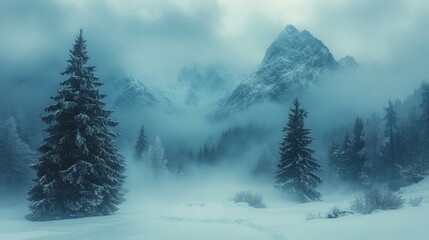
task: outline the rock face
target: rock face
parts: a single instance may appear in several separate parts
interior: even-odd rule
[[[236,87],[229,97],[222,103],[216,111],[215,115],[226,115],[232,112],[243,110],[254,104],[266,101],[271,101],[280,102],[288,99],[293,96],[294,92],[300,91],[315,83],[322,72],[327,71],[337,70],[340,66],[324,43],[313,36],[307,31],[298,31],[293,25],[288,25],[266,51],[265,55],[258,69],[247,79]]]

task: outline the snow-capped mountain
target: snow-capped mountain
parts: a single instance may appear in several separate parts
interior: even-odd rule
[[[237,86],[230,96],[223,101],[215,112],[215,116],[223,116],[233,112],[243,110],[255,104],[267,101],[281,102],[291,98],[296,93],[316,83],[321,74],[326,71],[334,71],[342,67],[335,59],[327,47],[318,39],[305,30],[300,32],[293,25],[288,25],[266,51],[265,55],[258,69],[243,82]],[[351,57],[346,57],[341,63],[345,66],[353,65],[356,61]]]
[[[205,66],[195,64],[191,65],[187,65],[182,68],[178,75],[176,83],[169,86],[162,91],[177,104],[183,104],[189,107],[195,107],[201,104],[206,105],[211,103],[213,104],[217,102],[220,98],[224,98],[226,94],[230,94],[236,85],[238,78],[230,72],[228,68],[219,64],[212,64]]]
[[[337,61],[323,42],[313,36],[307,31],[298,31],[293,25],[288,25],[266,51],[265,55],[258,69],[247,77],[238,86],[239,78],[223,65],[219,64],[211,64],[206,66],[195,64],[184,66],[178,74],[176,82],[160,89],[147,87],[143,82],[131,77],[116,77],[113,83],[120,94],[116,97],[115,105],[120,107],[133,105],[156,108],[169,112],[175,112],[184,109],[203,108],[209,110],[215,108],[214,116],[224,116],[230,113],[244,110],[253,105],[266,101],[283,102],[295,96],[303,90],[318,82],[322,73],[342,69],[354,69],[359,65],[351,56],[347,56]]]
[[[114,79],[114,86],[117,90],[118,93],[115,99],[114,105],[117,107],[127,107],[134,106],[143,107],[158,108],[167,112],[176,112],[175,108],[171,100],[160,91],[150,89],[141,81],[132,77],[127,77],[123,76]]]

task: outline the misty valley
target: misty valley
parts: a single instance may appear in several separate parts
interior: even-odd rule
[[[230,25],[215,35],[204,36],[205,22],[197,23],[201,13],[212,19],[213,6],[178,3],[159,6],[144,1],[150,12],[141,11],[143,31],[132,30],[135,19],[124,20],[133,7],[140,9],[141,5],[129,5],[125,13],[113,3],[76,3],[72,9],[89,10],[78,13],[92,21],[77,27],[61,22],[55,28],[56,39],[40,30],[40,39],[51,47],[36,56],[27,48],[22,58],[9,52],[1,57],[0,78],[0,239],[157,239],[277,239],[427,239],[429,215],[429,72],[417,70],[421,63],[402,60],[379,62],[347,55],[335,58],[344,46],[328,37],[329,49],[315,23],[315,33],[290,25],[282,26],[279,31],[260,38],[261,50],[254,50],[255,57],[251,57],[253,40],[216,48],[209,39],[232,41],[224,30],[239,31]],[[198,39],[184,40],[186,34],[200,36],[214,54],[199,47]],[[0,3],[26,16],[33,16],[17,3]],[[105,19],[114,31],[94,19],[95,15],[102,18],[104,10],[115,17]],[[137,47],[140,43],[122,41],[134,38],[148,44],[144,51]],[[18,39],[27,45],[36,44],[36,37],[26,40],[23,33]],[[171,14],[171,20],[157,24],[161,17],[164,10]],[[51,3],[49,12],[71,6]],[[260,35],[272,31],[256,25]],[[229,9],[228,3],[213,1]],[[93,16],[88,11],[102,8]],[[53,15],[49,19],[64,19]],[[167,25],[168,32],[160,32]],[[195,47],[194,53],[187,44]],[[186,54],[193,55],[184,61]]]

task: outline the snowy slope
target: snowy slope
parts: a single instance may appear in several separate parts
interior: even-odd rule
[[[429,218],[429,178],[420,183],[401,190],[402,194],[405,198],[418,195],[425,197],[421,207],[406,206],[401,210],[380,211],[370,215],[364,215],[356,214],[336,219],[320,219],[306,220],[306,216],[310,213],[325,212],[334,206],[347,207],[354,194],[344,195],[326,195],[323,202],[301,204],[291,203],[278,198],[275,194],[270,198],[266,198],[267,209],[255,209],[242,204],[237,205],[227,199],[233,191],[242,186],[228,185],[223,185],[224,193],[209,193],[202,196],[198,192],[207,190],[202,187],[189,189],[182,185],[176,185],[181,190],[172,194],[164,193],[173,188],[159,188],[166,191],[147,192],[141,196],[128,196],[134,200],[129,200],[122,208],[118,214],[113,216],[44,222],[31,222],[24,219],[21,213],[17,214],[16,209],[0,210],[0,237],[7,240],[22,239],[64,240],[89,239],[120,239],[124,240],[139,239],[169,240],[174,239],[235,240],[248,239],[285,239],[294,240],[317,239],[378,240],[382,239],[397,240],[428,240],[429,232],[427,225]],[[200,196],[198,201],[189,201],[196,195]],[[264,196],[269,196],[270,192],[264,192]]]
[[[265,55],[258,69],[247,79],[236,87],[236,88],[223,104],[220,105],[214,114],[219,116],[226,115],[232,112],[243,110],[255,104],[266,101],[272,101],[281,102],[290,98],[300,91],[307,88],[316,82],[322,73],[328,71],[333,71],[356,63],[352,57],[347,57],[341,60],[341,64],[335,60],[328,48],[318,39],[313,36],[306,30],[300,32],[293,25],[288,25],[266,51]]]

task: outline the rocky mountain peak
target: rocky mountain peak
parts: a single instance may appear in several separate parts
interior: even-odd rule
[[[269,46],[259,67],[250,77],[236,87],[230,96],[219,106],[218,113],[224,115],[230,112],[242,110],[257,103],[265,101],[274,101],[278,102],[287,100],[300,91],[317,82],[319,76],[325,71],[338,69],[340,65],[335,59],[332,54],[322,41],[313,36],[311,33],[305,30],[301,32],[292,25],[287,25],[274,42]]]

